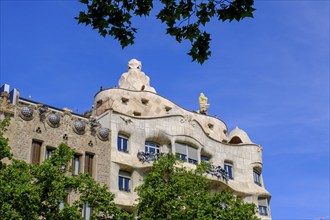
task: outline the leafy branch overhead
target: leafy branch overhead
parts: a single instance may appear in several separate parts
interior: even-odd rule
[[[235,20],[239,21],[244,18],[249,17],[253,17],[253,6],[254,0],[161,0],[157,0],[161,5],[161,9],[156,16],[161,22],[167,24],[166,33],[174,37],[180,43],[184,40],[188,40],[191,44],[191,48],[188,55],[192,57],[192,60],[201,63],[208,59],[211,54],[210,45],[211,38],[209,33],[205,31],[205,26],[213,17],[222,22]],[[132,16],[149,16],[150,12],[154,6],[154,0],[81,0],[79,1],[87,6],[87,11],[81,11],[76,18],[80,24],[91,25],[93,29],[97,29],[101,36],[105,37],[108,35],[113,37],[118,40],[123,48],[134,43],[135,35],[138,29],[132,26]]]

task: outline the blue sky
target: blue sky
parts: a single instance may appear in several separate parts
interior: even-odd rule
[[[83,25],[78,25],[74,18],[82,7],[77,1],[1,1],[1,54],[0,81],[18,89],[23,97],[31,96],[33,100],[61,108],[66,107],[81,113],[89,109],[93,103],[93,97],[101,85],[106,88],[117,85],[120,75],[127,70],[127,63],[132,57],[142,61],[142,69],[151,79],[151,84],[160,95],[167,97],[186,109],[194,110],[198,109],[198,96],[201,91],[209,98],[210,107],[209,114],[216,115],[226,122],[230,131],[237,125],[246,131],[254,143],[262,144],[264,163],[263,173],[266,188],[272,193],[271,208],[273,219],[314,219],[329,215],[329,101],[329,1],[280,1],[256,0],[255,5],[256,10],[254,19],[247,19],[241,22],[221,23],[214,21],[207,26],[207,30],[212,34],[212,57],[202,65],[191,62],[191,58],[186,55],[189,49],[189,43],[180,44],[165,34],[165,26],[152,17],[133,20],[139,29],[136,39],[136,44],[122,51],[119,43],[109,38],[103,38],[90,28]]]

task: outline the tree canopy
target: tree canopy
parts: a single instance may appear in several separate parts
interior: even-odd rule
[[[113,202],[114,196],[109,190],[107,186],[99,184],[87,174],[72,175],[69,171],[68,165],[73,157],[73,150],[63,143],[54,152],[50,159],[45,160],[42,164],[38,165],[29,164],[23,161],[12,159],[10,164],[6,166],[3,164],[0,168],[0,213],[1,219],[13,219],[17,220],[21,219],[25,219],[72,220],[83,219],[82,214],[82,210],[88,202],[88,206],[93,210],[91,213],[91,219],[119,219],[123,220],[128,219],[132,219],[132,216],[126,212],[119,209],[117,205]],[[8,123],[8,119],[0,122],[0,160],[6,157],[11,158],[10,149],[8,145],[8,139],[4,138],[3,134]],[[69,193],[77,195],[77,199],[73,203],[63,204]]]
[[[166,33],[174,37],[179,43],[185,40],[191,42],[191,48],[187,55],[192,56],[192,60],[201,63],[208,59],[211,54],[210,46],[211,36],[205,29],[207,24],[214,18],[222,22],[235,20],[239,21],[247,17],[253,17],[253,9],[254,0],[169,0],[156,0],[160,5],[160,10],[156,16],[161,22],[166,24]],[[134,43],[135,35],[138,29],[132,25],[132,17],[136,16],[140,17],[145,16],[149,16],[151,11],[154,7],[154,0],[80,0],[80,2],[86,6],[87,11],[81,11],[76,18],[79,23],[92,26],[93,29],[97,29],[100,35],[104,37],[111,36],[118,40],[123,48]]]
[[[177,160],[175,155],[168,155],[160,156],[158,160],[154,161],[153,166],[148,174],[144,179],[144,183],[136,189],[139,197],[137,207],[137,213],[140,219],[146,220],[159,219],[182,219],[193,220],[197,219],[206,220],[218,219],[225,220],[254,220],[258,219],[256,216],[257,210],[255,204],[245,203],[239,198],[235,196],[230,192],[218,192],[210,193],[209,189],[210,180],[205,177],[205,173],[211,166],[206,163],[197,166],[197,169],[193,170],[186,169],[181,162]]]

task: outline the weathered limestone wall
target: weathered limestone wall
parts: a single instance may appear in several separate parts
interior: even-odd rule
[[[11,122],[6,135],[9,139],[9,143],[12,149],[13,154],[16,159],[24,160],[31,163],[32,155],[32,141],[35,140],[42,142],[40,156],[40,163],[45,159],[46,148],[57,148],[60,143],[64,142],[74,149],[77,154],[81,155],[80,162],[80,171],[83,173],[84,169],[85,153],[94,154],[93,174],[93,178],[102,183],[109,185],[110,179],[109,167],[110,161],[110,144],[109,140],[101,140],[98,136],[98,132],[96,127],[96,134],[92,136],[88,119],[80,116],[74,115],[69,112],[56,110],[57,109],[48,109],[46,113],[44,114],[45,118],[43,121],[40,120],[39,109],[38,105],[25,101],[21,101],[18,105],[14,107],[14,114],[11,118]],[[27,119],[22,117],[21,110],[23,106],[30,106],[32,111],[32,117]],[[78,121],[85,123],[85,130],[80,134],[74,131],[75,122]],[[54,113],[58,115],[60,119],[59,123],[55,126],[50,123],[48,119],[49,115]]]

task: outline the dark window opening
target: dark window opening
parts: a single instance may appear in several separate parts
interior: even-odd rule
[[[239,137],[235,136],[228,142],[231,144],[238,144],[243,143],[241,139]]]

